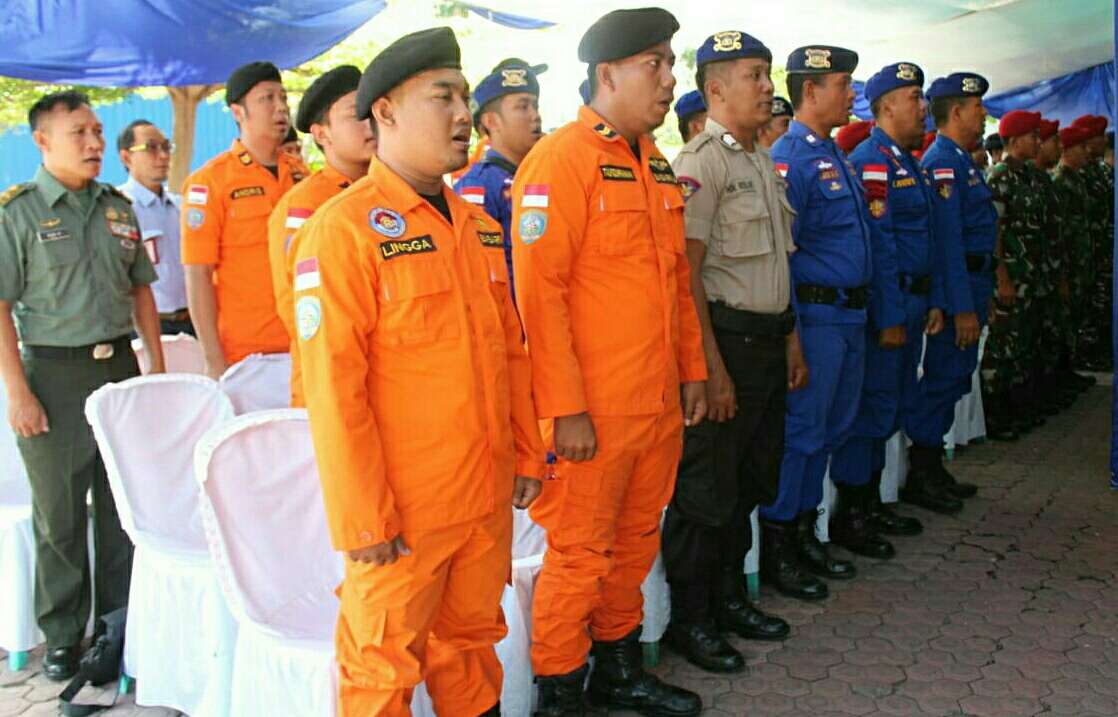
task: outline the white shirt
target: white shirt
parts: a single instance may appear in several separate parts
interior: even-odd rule
[[[187,307],[187,302],[180,246],[180,213],[181,197],[171,193],[164,187],[162,195],[157,195],[131,178],[117,188],[133,201],[133,206],[142,234],[142,238],[159,278],[151,286],[159,313],[172,313]]]

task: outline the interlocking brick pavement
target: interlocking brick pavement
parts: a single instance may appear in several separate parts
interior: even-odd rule
[[[701,693],[708,717],[798,715],[841,717],[877,715],[935,717],[1025,717],[1044,713],[1093,717],[1118,714],[1118,495],[1109,490],[1110,387],[1101,385],[1083,394],[1074,406],[1016,443],[966,447],[949,467],[958,478],[979,483],[980,492],[958,516],[944,517],[902,506],[900,511],[917,516],[926,524],[923,536],[895,539],[899,557],[886,563],[857,558],[859,577],[851,582],[831,582],[832,597],[820,605],[800,604],[763,588],[761,607],[792,622],[793,634],[781,644],[734,642],[747,656],[747,672],[729,677],[708,675],[666,651],[656,674]],[[28,668],[16,674],[0,667],[0,717],[58,714],[55,700],[59,687],[41,677],[37,653]],[[173,710],[137,707],[128,695],[106,717],[176,715]]]

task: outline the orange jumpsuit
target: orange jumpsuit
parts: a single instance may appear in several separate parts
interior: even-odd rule
[[[545,484],[542,495],[531,507],[532,517],[546,529],[548,545],[534,600],[532,660],[536,675],[562,675],[583,666],[592,640],[612,641],[631,633],[642,620],[641,585],[659,549],[659,522],[672,493],[683,440],[680,383],[706,380],[699,322],[691,298],[684,237],[683,198],[671,169],[653,143],[641,137],[639,161],[621,136],[587,106],[581,107],[578,119],[541,140],[519,167],[513,187],[513,256],[517,295],[530,355],[536,409],[542,420],[589,411],[596,430],[598,453],[590,462],[557,461],[556,480]]]
[[[376,567],[347,560],[336,640],[342,717],[407,716],[413,687],[425,678],[438,715],[479,715],[499,700],[503,673],[492,646],[507,633],[499,604],[511,561],[511,500],[515,474],[539,478],[548,470],[530,390],[530,369],[510,292],[499,224],[444,187],[454,226],[376,158],[366,176],[327,203],[302,227],[295,255],[295,317],[306,400],[333,543],[341,551],[379,544],[401,535],[413,552],[391,565]]]
[[[272,212],[268,221],[268,251],[276,309],[288,333],[292,360],[291,391],[291,407],[305,407],[302,392],[302,377],[298,354],[298,346],[295,340],[293,275],[294,269],[292,261],[297,244],[297,231],[308,218],[326,201],[339,193],[351,184],[350,179],[326,163],[321,170],[314,173],[283,195]]]
[[[184,264],[214,265],[213,279],[217,302],[219,338],[228,363],[234,363],[253,353],[280,353],[288,351],[289,338],[276,311],[267,249],[267,222],[272,209],[283,194],[309,173],[299,161],[284,153],[279,154],[278,177],[256,162],[238,138],[228,152],[223,152],[190,175],[184,182],[181,237],[182,260]]]

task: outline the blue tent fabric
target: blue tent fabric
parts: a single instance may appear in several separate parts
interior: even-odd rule
[[[1113,124],[1115,120],[1115,67],[1112,61],[1029,86],[987,97],[984,102],[991,115],[999,118],[1008,112],[1017,109],[1041,112],[1045,118],[1059,120],[1064,127],[1077,117],[1086,114],[1103,115]]]
[[[174,86],[224,83],[232,70],[250,60],[269,60],[283,69],[294,67],[330,49],[386,7],[386,0],[220,0],[185,2],[174,0],[52,0],[6,0],[0,19],[0,75],[51,83],[97,86]]]
[[[557,23],[504,12],[500,12],[468,3],[455,3],[461,7],[486,19],[508,28],[520,30],[531,30],[548,28]]]

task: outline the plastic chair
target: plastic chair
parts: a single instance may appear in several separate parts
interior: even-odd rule
[[[169,707],[191,715],[224,714],[228,708],[229,666],[237,629],[225,607],[207,546],[198,505],[198,486],[193,474],[193,452],[198,439],[210,428],[233,418],[232,406],[215,381],[205,377],[186,374],[166,374],[139,377],[101,387],[87,401],[85,411],[102,455],[122,526],[135,545],[124,656],[125,673],[136,679],[137,704]]]
[[[193,336],[183,333],[175,335],[162,335],[161,340],[164,356],[165,368],[168,373],[183,373],[205,375],[205,363],[204,354],[200,342]],[[147,374],[149,369],[146,353],[141,339],[137,338],[132,341],[132,347],[138,359],[142,374]]]
[[[43,636],[36,623],[33,600],[35,561],[35,552],[31,513],[31,493],[26,470],[16,444],[15,435],[4,419],[0,431],[0,586],[0,648],[8,653],[9,668],[14,672],[24,668],[27,662],[28,651],[43,642]],[[0,416],[6,416],[7,397],[5,392],[0,391]]]
[[[286,408],[290,406],[291,394],[290,382],[291,372],[291,356],[285,352],[277,354],[253,354],[230,367],[221,377],[221,386],[232,402],[237,415],[256,411]]]

